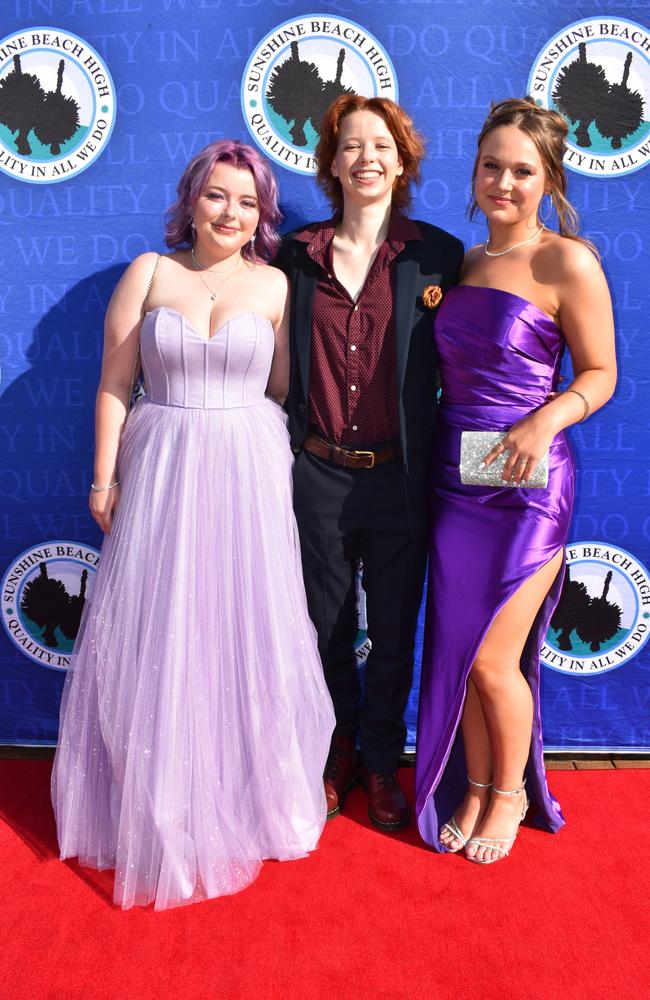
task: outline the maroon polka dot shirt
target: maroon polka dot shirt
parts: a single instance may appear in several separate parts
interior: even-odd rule
[[[332,264],[335,219],[310,227],[294,237],[307,243],[307,252],[323,271],[314,296],[312,311],[312,336],[308,402],[310,430],[326,440],[355,448],[399,439],[393,275],[395,259],[404,249],[407,240],[422,240],[421,232],[415,222],[393,211],[386,241],[381,245],[356,303],[335,276]]]

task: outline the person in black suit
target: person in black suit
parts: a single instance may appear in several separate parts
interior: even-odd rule
[[[308,607],[318,634],[320,656],[338,719],[324,777],[329,817],[339,813],[348,790],[362,778],[369,794],[369,817],[381,829],[396,830],[408,823],[409,809],[396,775],[406,733],[403,717],[412,681],[414,638],[426,564],[426,483],[436,405],[435,354],[432,335],[433,313],[446,288],[456,283],[463,256],[462,242],[435,226],[407,218],[401,211],[409,204],[409,184],[418,178],[424,146],[407,113],[391,100],[344,94],[331,105],[323,120],[316,154],[317,178],[333,204],[335,216],[285,236],[276,264],[291,278],[291,376],[286,406],[294,454],[294,505],[298,523]],[[362,698],[353,643],[357,632],[356,571],[361,559],[371,651],[366,662],[365,689]]]

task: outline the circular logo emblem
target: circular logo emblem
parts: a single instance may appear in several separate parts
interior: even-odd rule
[[[638,654],[650,635],[650,581],[647,569],[625,550],[599,542],[578,542],[568,547],[566,571],[561,597],[553,615],[541,654],[542,663],[553,669],[569,674],[589,674],[600,673],[620,667]]]
[[[327,108],[339,95],[354,93],[369,97],[382,96],[397,101],[398,90],[395,71],[387,52],[367,29],[351,21],[327,15],[311,14],[287,21],[270,31],[250,56],[242,79],[241,96],[243,115],[253,139],[275,163],[301,174],[311,174],[316,170],[313,155],[319,136],[321,122]]]
[[[5,572],[1,586],[3,624],[12,642],[28,657],[41,665],[52,669],[63,670],[69,666],[70,656],[78,630],[84,605],[91,592],[99,559],[99,552],[91,547],[68,541],[50,541],[24,551]]]
[[[35,27],[8,36],[0,42],[0,168],[15,179],[33,183],[51,183],[65,180],[89,167],[105,148],[113,127],[116,107],[114,85],[107,67],[98,54],[86,41],[65,30],[47,27]]]
[[[565,27],[552,38],[537,56],[529,77],[528,92],[540,106],[559,111],[569,124],[568,148],[564,161],[566,166],[580,173],[592,176],[618,176],[641,169],[650,161],[650,37],[648,31],[635,22],[613,17],[583,19]]]

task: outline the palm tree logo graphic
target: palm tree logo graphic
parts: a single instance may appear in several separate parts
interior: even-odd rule
[[[599,152],[621,150],[626,139],[633,143],[641,127],[647,124],[644,120],[644,99],[638,91],[630,87],[629,81],[633,60],[633,53],[628,51],[624,63],[621,78],[610,81],[603,66],[588,59],[587,43],[579,43],[577,57],[561,69],[558,75],[552,95],[556,107],[573,125],[575,142],[578,147]]]
[[[561,651],[577,655],[587,656],[605,651],[620,642],[628,630],[622,625],[623,609],[617,601],[610,599],[609,593],[613,575],[612,569],[607,571],[600,590],[591,594],[584,582],[571,578],[571,568],[567,566],[560,600],[551,619],[548,641]]]
[[[70,651],[78,632],[82,613],[86,601],[86,592],[88,580],[88,570],[84,568],[80,576],[78,593],[69,593],[63,581],[48,575],[47,563],[43,561],[38,565],[39,573],[26,583],[21,597],[20,606],[24,621],[34,638],[53,650]]]
[[[316,63],[301,59],[298,42],[291,42],[289,57],[272,71],[266,94],[266,99],[270,107],[283,121],[292,143],[297,147],[314,146],[326,108],[337,98],[344,94],[353,94],[356,92],[342,83],[343,68],[346,54],[344,47],[339,50],[336,75],[333,80],[323,80]]]
[[[74,139],[81,127],[79,118],[81,109],[77,99],[63,93],[66,59],[58,59],[56,87],[52,90],[45,91],[38,74],[25,72],[19,54],[13,58],[13,68],[0,81],[0,125],[5,127],[5,143],[8,148],[14,148],[20,155],[28,157],[35,155],[39,160],[59,156],[64,145]]]

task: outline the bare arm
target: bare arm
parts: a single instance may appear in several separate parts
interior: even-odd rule
[[[119,441],[128,410],[129,396],[133,380],[138,345],[143,303],[157,258],[155,253],[146,253],[135,259],[123,275],[110,300],[105,319],[104,348],[100,381],[96,398],[95,419],[95,454],[93,482],[97,487],[105,487],[115,482]],[[91,513],[104,532],[110,531],[113,515],[119,499],[119,486],[99,492],[92,491],[89,500]]]
[[[610,293],[601,267],[587,248],[577,245],[564,270],[564,280],[560,289],[560,302],[559,319],[572,359],[574,378],[569,388],[578,390],[588,402],[591,414],[602,407],[611,397],[615,389],[617,373],[614,334],[614,324]],[[556,426],[556,432],[584,418],[584,406],[576,393],[560,394],[548,408]]]
[[[283,274],[277,271],[278,293],[279,304],[276,323],[274,323],[275,341],[274,355],[266,390],[266,394],[282,405],[288,393],[289,383],[289,333],[290,291],[288,281]]]
[[[616,365],[613,316],[609,290],[600,265],[587,248],[572,241],[562,241],[559,247],[559,278],[557,285],[559,304],[559,321],[570,352],[575,376],[570,386],[537,411],[513,426],[502,441],[509,452],[504,469],[504,479],[525,483],[556,434],[565,428],[582,420],[585,415],[584,397],[592,413],[604,405],[612,395],[616,384]],[[486,464],[490,464],[499,452],[493,449],[486,458]]]

